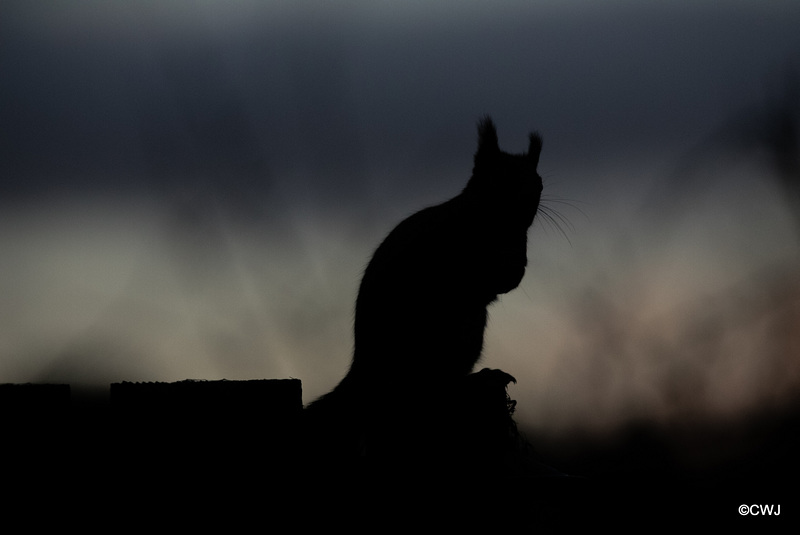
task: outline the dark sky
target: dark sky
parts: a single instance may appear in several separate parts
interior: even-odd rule
[[[797,279],[784,280],[799,260],[791,208],[764,156],[769,110],[782,98],[785,76],[800,66],[800,5],[796,2],[588,2],[316,2],[178,1],[167,2],[1,2],[0,7],[0,292],[0,381],[61,381],[105,384],[110,381],[301,377],[307,399],[330,388],[345,371],[350,353],[352,305],[360,271],[382,236],[405,215],[458,193],[470,173],[477,118],[489,112],[498,124],[500,143],[506,151],[524,151],[528,130],[539,130],[545,139],[541,166],[551,204],[566,218],[559,229],[541,222],[531,231],[531,269],[522,287],[494,307],[485,363],[518,376],[519,417],[540,426],[616,422],[634,413],[662,419],[698,405],[713,415],[764,402],[764,390],[788,391],[800,384],[800,374],[784,347],[798,348],[796,338],[780,338],[780,351],[759,313],[786,309],[781,321],[798,322],[796,297],[777,303],[771,284],[797,290]],[[740,318],[741,301],[753,314]]]

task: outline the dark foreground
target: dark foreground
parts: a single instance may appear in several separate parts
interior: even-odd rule
[[[238,382],[174,383],[170,392],[156,385],[118,385],[112,395],[80,396],[63,387],[40,387],[37,395],[4,385],[1,390],[4,509],[5,522],[20,520],[36,525],[114,528],[140,523],[179,529],[222,527],[234,532],[254,529],[304,532],[345,527],[350,531],[376,533],[399,529],[480,529],[502,534],[522,529],[532,533],[566,533],[609,526],[620,532],[651,532],[729,527],[761,533],[786,532],[800,516],[797,452],[800,445],[800,410],[752,416],[750,420],[722,425],[666,430],[640,423],[612,437],[567,437],[543,439],[527,436],[536,451],[515,449],[517,457],[498,471],[496,460],[464,453],[456,439],[444,449],[456,460],[438,469],[435,462],[385,458],[378,463],[351,458],[320,466],[321,441],[311,444],[303,428],[299,380]]]

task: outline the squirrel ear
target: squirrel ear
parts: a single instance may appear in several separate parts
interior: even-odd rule
[[[541,135],[537,132],[532,132],[534,133],[529,134],[529,147],[527,157],[531,159],[532,163],[534,164],[534,168],[538,167],[538,164],[543,143]]]
[[[492,120],[489,116],[486,116],[478,122],[478,145],[477,154],[486,154],[499,152],[498,140],[495,126]]]

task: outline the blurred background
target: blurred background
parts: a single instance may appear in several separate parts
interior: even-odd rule
[[[493,115],[504,151],[525,151],[528,131],[539,130],[545,138],[540,170],[552,219],[539,218],[530,232],[529,269],[523,284],[492,307],[483,365],[508,371],[519,380],[511,389],[520,426],[539,434],[604,433],[642,420],[660,425],[729,421],[758,414],[782,414],[796,405],[800,382],[800,91],[800,3],[792,1],[507,1],[307,2],[249,1],[31,2],[3,0],[0,14],[0,382],[67,382],[78,388],[107,387],[109,382],[220,379],[300,378],[306,403],[334,386],[347,370],[352,346],[352,313],[360,274],[376,245],[405,215],[458,194],[470,175],[479,116]],[[425,367],[412,356],[402,365]]]

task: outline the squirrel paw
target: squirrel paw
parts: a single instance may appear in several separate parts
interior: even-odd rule
[[[485,368],[480,371],[472,375],[476,378],[482,381],[482,382],[498,384],[504,387],[511,383],[516,383],[516,379],[511,375],[499,369],[493,369]]]

